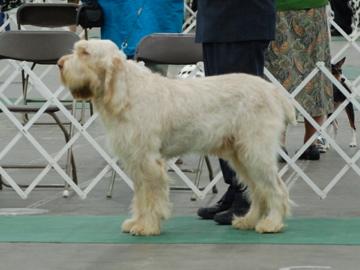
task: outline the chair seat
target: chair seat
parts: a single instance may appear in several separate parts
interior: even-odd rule
[[[28,105],[9,105],[6,107],[10,110],[9,111],[17,113],[36,113],[42,107],[36,104],[30,104]],[[51,105],[45,110],[45,113],[54,113],[60,110],[57,106]],[[65,107],[70,110],[72,108],[72,104],[66,104]],[[0,111],[1,113],[1,109]]]

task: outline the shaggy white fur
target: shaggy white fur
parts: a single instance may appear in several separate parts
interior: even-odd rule
[[[258,232],[279,232],[283,227],[283,220],[289,210],[287,189],[278,175],[277,156],[280,135],[287,123],[295,123],[295,111],[287,98],[281,95],[274,85],[258,77],[244,74],[236,74],[184,80],[169,79],[153,73],[133,61],[127,60],[125,56],[111,41],[99,40],[77,42],[73,54],[62,57],[58,63],[64,85],[68,87],[75,99],[90,99],[100,114],[106,128],[114,151],[120,158],[125,169],[134,182],[135,190],[132,206],[132,217],[123,223],[122,230],[135,235],[160,235],[161,220],[170,216],[170,209],[168,179],[165,160],[190,152],[216,155],[230,162],[242,181],[249,187],[249,194],[252,202],[250,212],[245,217],[236,217],[233,222],[233,226],[240,229],[254,229]]]

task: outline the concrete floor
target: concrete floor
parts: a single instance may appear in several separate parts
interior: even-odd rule
[[[58,269],[62,270],[79,269],[95,270],[128,269],[216,269],[220,268],[249,270],[262,269],[335,269],[358,270],[360,261],[360,246],[274,245],[158,245],[42,244],[22,244],[0,243],[0,270],[10,269],[17,270],[23,269],[36,270]],[[120,180],[116,182],[112,199],[107,199],[106,195],[110,174],[108,174],[89,195],[85,201],[73,195],[66,199],[62,198],[62,189],[35,189],[27,200],[23,200],[9,188],[4,188],[0,193],[0,208],[23,208],[46,209],[50,215],[118,215],[127,213],[132,194],[128,186]],[[299,217],[360,217],[360,177],[351,170],[346,174],[324,200],[320,199],[301,178],[289,172],[283,178],[293,182],[290,192],[291,198],[298,206],[293,209],[293,215]],[[323,189],[345,164],[338,154],[332,150],[322,155],[320,161],[298,161],[297,163],[316,184]],[[79,140],[74,148],[79,173],[80,183],[84,185],[99,173],[106,163],[85,140]],[[220,194],[210,194],[202,201],[191,201],[192,192],[187,191],[172,191],[173,215],[188,215],[195,216],[198,207],[215,203],[226,188],[222,182],[218,186]],[[62,147],[63,140],[56,127],[49,128],[34,126],[30,131],[45,147],[49,153],[54,153]],[[14,150],[1,161],[6,163],[17,162],[26,162],[41,163],[42,159],[24,139]],[[349,149],[350,131],[345,114],[339,116],[340,132],[337,142],[345,152],[352,156],[360,149]],[[15,128],[4,115],[0,113],[0,149],[3,149],[15,134]],[[302,123],[290,128],[287,148],[291,157],[301,145],[303,133]],[[12,170],[8,172],[20,183],[29,183],[39,172],[35,171]],[[100,144],[105,145],[104,135],[100,122],[96,123],[90,127],[90,132]],[[348,59],[347,66],[360,68],[359,54],[352,49],[346,52]],[[62,183],[61,178],[53,171],[46,176],[44,183]],[[184,167],[194,167],[197,161],[196,157],[186,155]],[[332,55],[336,53],[344,43],[339,41],[332,43]],[[51,73],[47,79],[50,84],[54,83],[57,73]],[[208,181],[205,172],[200,183],[204,184]],[[213,169],[218,170],[216,159],[212,159]],[[357,125],[359,126],[360,115],[357,111]],[[182,184],[173,176],[176,185]],[[15,82],[11,87],[20,87]]]

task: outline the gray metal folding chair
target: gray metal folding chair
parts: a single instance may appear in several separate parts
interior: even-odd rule
[[[16,60],[23,73],[24,68],[20,65],[29,62],[38,65],[55,65],[61,56],[71,53],[74,43],[79,40],[79,36],[74,33],[67,31],[9,31],[0,33],[0,59]],[[48,105],[45,109],[41,106],[33,104],[10,105],[6,103],[6,109],[0,109],[0,112],[5,113],[16,126],[20,125],[12,118],[11,113],[21,113],[36,114],[40,110],[52,117],[63,133],[66,142],[70,141],[71,133],[71,125],[68,131],[56,115],[59,109],[56,105]],[[67,152],[67,159],[66,170],[67,174],[72,176],[73,181],[77,184],[77,177],[74,157],[71,148]],[[42,168],[46,166],[18,165],[2,165],[3,168]],[[37,185],[37,187],[64,187],[64,185]],[[65,106],[68,110],[73,110],[74,106],[72,103]],[[2,186],[1,175],[0,176],[0,190]],[[40,79],[34,75],[32,79]],[[37,120],[30,119],[29,121],[35,122]],[[6,83],[10,85],[11,81]],[[24,129],[23,125],[20,129]],[[24,130],[26,136],[27,131]]]
[[[76,20],[78,4],[67,4],[45,3],[35,4],[37,3],[25,3],[19,7],[16,14],[17,18],[18,29],[21,30],[24,25],[32,26],[54,28],[69,26],[76,24]]]
[[[80,5],[73,3],[25,3],[18,8],[17,13],[17,19],[18,29],[21,30],[23,26],[32,26],[52,28],[64,27],[68,26],[68,27],[76,25],[77,11]],[[84,33],[85,39],[88,39],[88,29],[84,28]]]
[[[17,20],[18,29],[21,30],[26,26],[40,27],[51,28],[68,27],[76,25],[77,10],[80,5],[69,3],[25,3],[19,7],[16,14]],[[25,77],[23,73],[22,75],[24,102],[31,102],[31,100],[27,98],[28,80],[28,76]],[[81,119],[84,119],[84,111],[85,103],[83,103],[83,108],[81,112]],[[91,116],[93,113],[93,107],[90,101],[89,103],[90,111]],[[88,35],[87,29],[84,29],[85,35],[85,39],[87,39]],[[36,64],[34,63],[31,69],[34,69]]]
[[[157,34],[152,34],[145,37],[141,40],[137,47],[134,59],[137,61],[143,61],[147,65],[161,64],[168,65],[189,65],[198,63],[203,60],[202,52],[202,48],[200,44],[195,43],[194,35],[190,34],[156,33]],[[199,160],[196,171],[195,181],[195,185],[199,186],[200,178],[204,159],[208,169],[210,182],[213,178],[213,171],[208,156],[202,156]],[[111,197],[114,181],[115,173],[110,183],[107,195],[107,197]],[[171,190],[190,190],[186,187],[178,187],[172,186]],[[213,193],[217,193],[217,189],[215,185],[213,188]],[[195,200],[194,196],[191,200]]]

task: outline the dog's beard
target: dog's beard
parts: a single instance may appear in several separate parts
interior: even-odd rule
[[[86,85],[79,87],[74,88],[70,88],[71,90],[72,95],[75,99],[84,100],[88,100],[92,98],[93,96],[92,92],[91,92],[89,84],[86,84]]]

